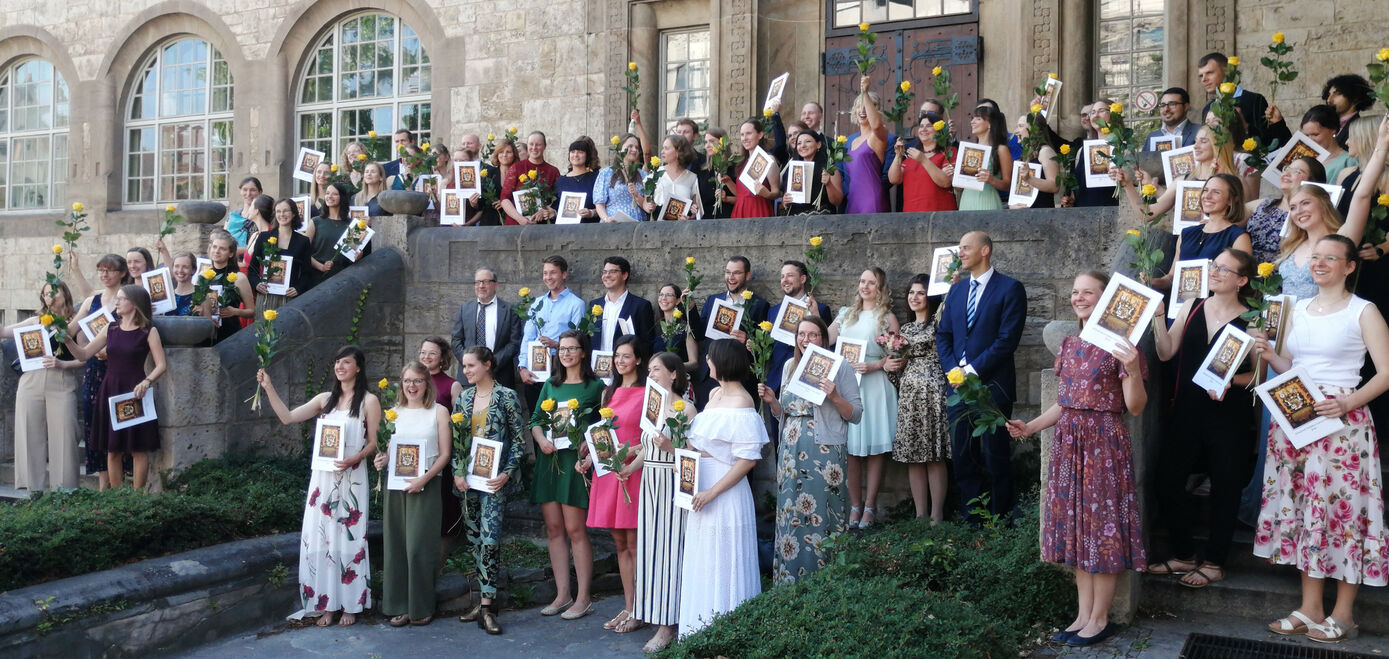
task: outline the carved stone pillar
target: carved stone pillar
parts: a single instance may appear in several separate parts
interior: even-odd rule
[[[717,113],[712,115],[718,119],[717,125],[723,126],[731,131],[754,110],[753,92],[756,70],[755,66],[757,15],[755,0],[716,0],[720,6],[716,33],[721,34],[716,52],[719,69],[714,72],[718,87],[714,96],[720,100]]]

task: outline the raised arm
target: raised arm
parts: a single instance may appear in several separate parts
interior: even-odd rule
[[[264,370],[260,368],[256,375],[257,381],[265,391],[267,400],[282,424],[286,425],[306,421],[313,418],[322,412],[329,394],[324,392],[317,395],[304,404],[293,410],[289,410],[274,388],[273,381]]]

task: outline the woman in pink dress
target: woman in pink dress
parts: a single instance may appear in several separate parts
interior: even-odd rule
[[[1107,619],[1120,572],[1141,569],[1145,562],[1129,435],[1122,415],[1126,411],[1137,416],[1148,402],[1144,382],[1146,369],[1139,352],[1126,342],[1113,355],[1073,335],[1064,340],[1054,365],[1058,380],[1058,402],[1031,422],[1009,421],[1010,435],[1021,439],[1055,425],[1043,511],[1042,560],[1066,565],[1074,571],[1078,595],[1078,617],[1052,640],[1074,646],[1093,645],[1111,636],[1114,630]],[[1102,272],[1087,272],[1076,277],[1070,300],[1080,324],[1086,323],[1110,278]]]
[[[639,629],[646,624],[631,616],[634,600],[634,584],[640,479],[642,466],[640,455],[641,432],[640,423],[649,357],[645,344],[632,334],[617,339],[613,349],[613,381],[602,394],[603,406],[613,412],[614,435],[619,446],[636,447],[630,450],[625,464],[619,471],[594,478],[589,500],[587,527],[608,529],[614,538],[625,603],[623,611],[603,625],[604,629],[625,633]],[[582,457],[575,467],[580,473],[585,473],[594,465],[594,458],[584,445],[579,448]]]

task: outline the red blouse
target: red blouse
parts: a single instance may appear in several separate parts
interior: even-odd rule
[[[911,158],[904,158],[903,169],[903,212],[920,212],[958,210],[953,188],[949,186],[942,188],[933,180],[924,165]],[[929,159],[937,168],[944,168],[949,162],[944,152],[934,152]]]
[[[556,180],[561,175],[557,168],[546,161],[538,164],[530,162],[527,158],[514,163],[508,170],[503,180],[501,195],[501,200],[511,200],[513,192],[519,189],[518,177],[533,169],[537,171],[538,179],[547,187],[553,190]],[[503,216],[505,225],[514,225],[518,224],[509,216]]]

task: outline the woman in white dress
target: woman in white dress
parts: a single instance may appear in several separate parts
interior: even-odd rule
[[[760,593],[755,514],[752,494],[746,476],[761,457],[763,446],[768,443],[765,426],[742,382],[748,371],[747,350],[732,338],[713,341],[707,354],[710,376],[719,382],[704,410],[696,417],[690,431],[690,447],[700,452],[696,491],[686,527],[678,630],[683,638],[698,631],[714,619]]]
[[[1305,635],[1312,640],[1331,644],[1357,635],[1352,609],[1360,585],[1384,586],[1389,579],[1389,547],[1386,543],[1378,442],[1367,404],[1389,388],[1389,328],[1374,304],[1349,292],[1345,280],[1358,266],[1358,244],[1345,236],[1327,235],[1316,242],[1308,264],[1318,295],[1297,301],[1281,352],[1275,354],[1263,333],[1256,333],[1255,351],[1279,374],[1300,366],[1327,397],[1312,407],[1317,416],[1341,420],[1345,426],[1298,449],[1280,426],[1272,428],[1268,439],[1261,510],[1255,529],[1254,554],[1279,564],[1295,565],[1301,574],[1301,602],[1298,609],[1269,625],[1270,631],[1285,635]],[[1336,580],[1335,606],[1330,615],[1324,615],[1323,590],[1326,579]],[[1360,372],[1367,350],[1374,363],[1376,375],[1360,387]]]
[[[690,201],[684,212],[674,219],[683,220],[701,219],[703,215],[698,176],[688,168],[695,162],[697,155],[689,141],[680,135],[672,134],[665,138],[661,146],[660,157],[664,164],[664,171],[650,199],[644,199],[642,205],[652,220],[668,219],[660,216],[660,209],[673,197]]]
[[[306,403],[291,411],[277,394],[270,378],[263,369],[257,372],[257,382],[264,387],[269,404],[283,424],[306,422],[322,414],[323,419],[345,422],[343,431],[344,459],[336,462],[336,471],[312,471],[302,525],[299,570],[301,609],[290,618],[317,617],[319,627],[332,625],[336,612],[342,612],[338,625],[347,626],[356,623],[356,615],[371,605],[367,541],[368,469],[363,462],[376,452],[376,433],[383,412],[377,397],[367,391],[364,353],[356,346],[346,346],[338,351],[333,366],[335,381],[330,391],[319,394]]]
[[[633,618],[658,627],[657,634],[642,648],[646,652],[657,652],[668,646],[675,637],[679,614],[684,535],[688,512],[673,503],[675,482],[673,445],[667,436],[643,432],[639,462],[641,470],[641,498],[638,510],[637,546]],[[673,352],[661,352],[652,357],[648,369],[648,377],[684,402],[684,413],[687,419],[695,418],[694,406],[686,396],[688,380],[681,358]],[[666,400],[666,418],[674,418],[673,399]]]

